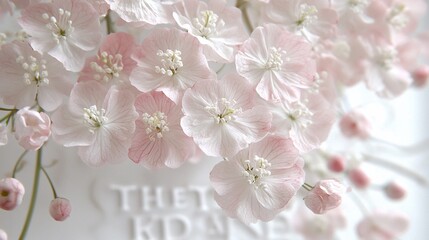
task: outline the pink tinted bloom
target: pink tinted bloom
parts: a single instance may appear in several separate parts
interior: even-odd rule
[[[172,28],[170,29],[156,29],[145,39],[139,51],[135,56],[138,65],[131,74],[130,79],[132,85],[142,92],[161,91],[178,105],[185,90],[191,87],[198,81],[205,79],[212,79],[214,74],[210,69],[197,39],[188,33]]]
[[[369,121],[365,115],[361,112],[357,110],[352,110],[341,117],[339,124],[340,129],[343,134],[348,137],[356,137],[364,140],[370,137],[371,131],[371,125]]]
[[[251,143],[261,140],[268,132],[270,128],[271,114],[266,107],[260,106],[255,104],[256,97],[250,84],[245,79],[234,73],[225,76],[222,80],[207,80],[197,82],[193,88],[187,90],[183,98],[183,106],[184,116],[181,121],[181,125],[185,133],[193,138],[195,142],[206,155],[213,156],[221,156],[226,157],[234,155],[240,150],[247,147]]]
[[[39,52],[47,53],[55,58],[62,63],[67,70],[76,72],[81,70],[84,64],[84,60],[88,53],[97,47],[101,38],[101,32],[99,20],[99,16],[93,7],[86,0],[55,0],[51,3],[41,3],[32,5],[22,11],[22,16],[19,20],[19,23],[26,32],[31,36],[29,39],[32,47]]]
[[[21,204],[25,191],[24,187],[20,181],[14,178],[5,178],[0,180],[0,208],[6,210],[12,210],[16,208],[17,206]]]
[[[357,230],[358,235],[361,239],[370,240],[392,240],[396,239],[407,230],[409,225],[409,221],[407,217],[400,213],[393,211],[381,211],[379,210],[374,212],[367,216],[358,223]]]
[[[429,65],[425,65],[420,67],[419,67],[413,71],[412,75],[413,77],[414,82],[413,82],[415,86],[420,87],[422,87],[426,85],[429,79]]]
[[[336,180],[334,179],[328,179],[326,180],[322,180],[317,183],[304,199],[306,205],[313,213],[318,214],[322,214],[329,210],[333,209],[337,207],[341,204],[343,195],[346,191],[346,187]]]
[[[225,1],[211,0],[207,2],[195,0],[189,0],[187,1],[181,1],[174,5],[173,16],[178,25],[197,38],[202,45],[204,50],[204,54],[209,61],[224,62],[232,62],[234,59],[234,48],[242,44],[247,39],[248,35],[245,30],[240,10],[234,7],[228,6]]]
[[[277,102],[283,100],[295,100],[299,97],[301,89],[308,89],[312,83],[315,75],[315,63],[311,58],[311,46],[300,37],[294,35],[281,26],[273,24],[268,24],[261,27],[257,27],[252,33],[249,39],[244,42],[236,56],[236,68],[238,73],[253,83],[256,87],[257,93],[265,100]]]
[[[108,85],[122,85],[124,84],[129,85],[129,76],[136,65],[136,62],[131,58],[131,54],[135,51],[136,44],[134,43],[134,39],[132,35],[125,33],[119,32],[110,34],[105,38],[100,47],[96,56],[94,56],[87,58],[83,69],[80,73],[79,81],[88,81],[95,80]]]
[[[385,194],[391,199],[395,200],[399,200],[404,198],[406,194],[406,190],[403,186],[398,183],[394,181],[392,181],[387,184],[384,189]]]
[[[185,135],[180,125],[180,120],[183,115],[181,108],[173,102],[162,93],[158,92],[150,92],[152,93],[142,94],[137,97],[135,104],[139,117],[136,122],[136,131],[132,141],[132,144],[128,152],[129,158],[137,163],[141,163],[148,168],[159,168],[165,166],[173,168],[178,167],[182,164],[189,158],[193,157],[195,150],[195,145],[191,138]]]
[[[244,149],[234,156],[215,165],[210,174],[210,180],[215,191],[215,200],[228,216],[235,217],[246,223],[253,223],[258,220],[267,221],[271,220],[286,207],[286,205],[295,194],[300,187],[304,180],[303,161],[299,156],[298,152],[293,146],[292,142],[288,139],[275,136],[268,136],[261,141],[249,145],[249,148]]]
[[[69,200],[64,198],[56,198],[52,200],[49,207],[49,211],[52,218],[57,221],[63,221],[68,218],[71,212],[71,205]]]
[[[370,179],[366,173],[360,168],[354,168],[348,172],[348,176],[350,180],[357,188],[361,188],[362,189],[368,187],[370,183]]]
[[[168,11],[166,11],[165,7],[162,5],[161,0],[146,0],[142,1],[126,0],[104,0],[110,5],[110,9],[118,14],[121,18],[127,22],[142,22],[147,23],[153,25],[160,24],[169,23]]]
[[[38,150],[48,139],[51,133],[51,121],[49,117],[46,113],[33,110],[27,107],[21,109],[16,113],[15,118],[15,136],[21,146],[28,150]]]
[[[52,127],[53,137],[55,141],[67,147],[77,146],[80,158],[87,164],[93,166],[98,166],[107,163],[115,163],[123,161],[127,158],[127,152],[131,142],[131,137],[135,129],[135,121],[138,115],[134,107],[134,96],[127,91],[118,89],[114,87],[108,88],[95,81],[77,83],[71,93],[68,104],[62,105],[52,116]]]
[[[14,105],[18,108],[34,105],[36,101],[45,111],[54,111],[62,102],[64,97],[68,96],[73,84],[73,77],[70,72],[66,71],[59,61],[47,55],[42,55],[32,49],[28,43],[21,41],[14,41],[14,42],[3,45],[0,51],[0,74],[4,77],[0,84],[0,95],[5,103],[9,105]]]
[[[336,155],[332,155],[334,156],[330,156],[328,160],[328,167],[331,171],[339,173],[344,171],[345,169],[345,160],[342,156]]]
[[[7,240],[8,238],[6,232],[4,230],[0,229],[0,240]]]
[[[0,146],[6,145],[8,142],[7,130],[7,126],[2,123],[0,123]]]

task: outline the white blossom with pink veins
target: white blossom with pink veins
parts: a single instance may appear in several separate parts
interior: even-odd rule
[[[101,32],[98,14],[91,4],[84,0],[55,0],[51,3],[42,3],[31,5],[22,11],[22,16],[18,21],[26,33],[30,35],[29,41],[34,49],[40,52],[47,53],[63,63],[66,69],[72,71],[76,72],[81,70],[84,64],[84,60],[88,53],[97,48],[101,38]]]
[[[83,69],[80,73],[80,76],[77,82],[95,80],[100,82],[109,86],[114,85],[130,85],[129,76],[136,65],[136,62],[131,58],[131,54],[135,51],[136,45],[133,36],[127,33],[119,32],[110,34],[105,38],[98,51],[97,55],[87,58]]]
[[[195,151],[195,144],[192,139],[184,133],[180,125],[180,120],[183,115],[181,108],[173,102],[161,92],[152,92],[150,93],[142,94],[138,96],[135,103],[136,109],[140,116],[136,122],[136,131],[132,141],[132,145],[128,153],[130,159],[137,163],[141,163],[146,167],[151,169],[166,166],[172,168],[180,167],[187,159],[192,158]]]
[[[397,239],[401,235],[407,230],[409,225],[409,221],[407,217],[401,213],[395,212],[396,211],[377,210],[364,218],[358,223],[357,228],[357,232],[360,239],[365,240],[392,240]]]
[[[254,30],[249,39],[244,42],[236,56],[236,68],[238,73],[252,82],[256,87],[257,93],[265,100],[276,102],[283,100],[293,100],[299,98],[301,89],[307,89],[312,85],[315,74],[315,62],[311,58],[311,45],[302,38],[289,32],[283,26],[272,24],[267,24]]]
[[[3,45],[0,51],[0,75],[4,78],[0,82],[0,95],[3,99],[4,103],[20,108],[33,105],[37,102],[45,111],[54,111],[62,102],[64,97],[68,96],[73,85],[73,76],[70,72],[66,71],[60,62],[48,55],[43,55],[33,50],[27,42],[19,41],[14,42]]]
[[[161,91],[168,97],[177,104],[181,99],[185,90],[191,87],[197,82],[204,79],[210,79],[214,78],[214,74],[209,67],[200,45],[197,39],[188,33],[173,28],[171,29],[156,29],[146,38],[134,57],[137,62],[137,67],[131,72],[130,80],[132,85],[142,92]]]
[[[234,59],[234,48],[242,44],[248,37],[248,35],[245,30],[246,29],[242,21],[241,12],[239,9],[228,5],[225,1],[215,0],[210,0],[206,3],[198,0],[186,0],[174,5],[173,16],[177,24],[194,36],[198,38],[204,49],[204,53],[209,61],[224,62],[232,62]]]
[[[281,211],[296,193],[304,181],[303,161],[289,139],[275,136],[268,136],[261,141],[257,143],[250,144],[248,148],[242,150],[234,156],[215,165],[210,174],[210,180],[215,191],[214,196],[216,201],[228,216],[237,218],[246,223],[253,223],[258,220],[267,221],[271,220]]]
[[[246,80],[235,73],[227,75],[222,80],[210,80],[200,81],[192,88],[187,90],[183,98],[183,106],[184,116],[181,121],[181,125],[185,133],[193,138],[195,142],[206,155],[213,156],[219,156],[228,157],[234,155],[240,150],[246,148],[250,143],[259,141],[269,132],[272,115],[265,106],[255,105],[256,97],[251,86]]]
[[[61,106],[52,116],[52,129],[54,140],[59,143],[67,147],[77,146],[80,158],[87,164],[93,166],[97,166],[107,163],[114,163],[119,162],[127,158],[127,152],[131,142],[131,137],[135,129],[135,121],[138,115],[134,107],[134,96],[127,91],[120,90],[114,87],[108,88],[95,81],[76,83],[71,93],[69,103]]]
[[[121,18],[127,22],[144,22],[153,25],[169,23],[169,19],[168,12],[163,5],[161,0],[104,0],[110,5],[110,9],[118,14]]]
[[[51,120],[47,114],[43,112],[32,110],[28,107],[24,107],[17,112],[15,116],[15,136],[19,144],[24,148],[28,150],[37,150],[42,147],[44,143],[48,140],[51,133]]]

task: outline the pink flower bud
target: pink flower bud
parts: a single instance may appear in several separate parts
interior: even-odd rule
[[[366,117],[366,116],[361,113],[357,111],[351,111],[344,115],[341,119],[339,125],[341,131],[345,136],[350,137],[357,137],[362,139],[366,139],[370,136],[371,126],[370,122],[369,121]]]
[[[0,181],[0,208],[4,209],[5,210],[12,210],[21,204],[25,191],[24,187],[19,180],[18,180],[14,178],[5,178],[1,180]]]
[[[52,200],[50,204],[50,215],[57,221],[63,221],[69,217],[71,210],[71,205],[68,199],[62,198],[56,198]]]
[[[328,166],[331,171],[339,173],[344,171],[345,169],[345,160],[342,156],[334,155],[333,156],[332,155],[328,161]]]
[[[352,183],[358,188],[366,188],[370,184],[370,180],[368,176],[363,170],[359,168],[354,168],[356,169],[353,169],[348,172],[348,176]]]
[[[49,137],[51,133],[50,127],[51,121],[48,115],[42,112],[40,113],[36,111],[28,109],[30,107],[25,107],[20,110],[16,113],[15,120],[15,136],[21,146],[28,150],[38,150]]]
[[[427,82],[429,78],[429,67],[428,65],[424,65],[414,70],[414,71],[412,74],[413,79],[414,81],[414,85],[418,87],[423,87]]]
[[[384,189],[387,196],[392,199],[397,200],[399,200],[403,198],[406,194],[406,189],[402,186],[400,185],[396,182],[390,182],[390,183],[386,185],[385,189]]]
[[[0,240],[7,240],[8,238],[6,232],[4,230],[0,229]]]
[[[341,204],[342,199],[342,195],[346,192],[345,186],[340,183],[336,180],[332,179],[322,180],[318,182],[315,186],[304,199],[306,206],[312,211],[316,214],[322,214],[329,210],[333,209],[337,207]]]

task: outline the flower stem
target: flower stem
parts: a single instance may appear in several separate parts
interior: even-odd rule
[[[17,172],[19,171],[21,162],[24,157],[28,152],[28,150],[25,150],[19,157],[16,163],[15,164],[12,174],[12,178],[14,178]]]
[[[315,187],[310,185],[311,184],[305,183],[301,186],[308,191],[310,191]]]
[[[58,198],[57,197],[57,194],[54,186],[52,181],[50,177],[43,166],[42,165],[41,169],[46,177],[50,185],[51,189],[53,193],[54,199]]]
[[[113,24],[110,13],[110,11],[109,9],[105,17],[107,32],[107,34],[113,33],[114,31]]]
[[[37,152],[36,160],[36,164],[34,177],[32,193],[29,207],[24,225],[20,235],[19,240],[24,240],[27,232],[30,225],[36,201],[38,191],[40,175],[40,171],[42,166],[41,161],[42,163],[42,148],[40,148]]]
[[[243,20],[246,27],[249,32],[252,33],[254,28],[253,27],[248,14],[247,10],[247,6],[248,2],[245,0],[238,0],[236,3],[236,7],[240,9],[242,13]]]
[[[0,109],[2,111],[16,111],[16,109],[2,108],[1,106]]]

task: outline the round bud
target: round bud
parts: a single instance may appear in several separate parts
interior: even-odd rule
[[[71,205],[68,199],[62,198],[55,198],[57,199],[53,199],[50,204],[50,215],[57,221],[63,221],[69,217],[71,210]]]
[[[368,176],[363,170],[359,168],[354,168],[356,169],[353,169],[348,172],[348,176],[351,181],[357,188],[361,188],[362,189],[368,187],[370,183],[370,180]]]
[[[342,156],[336,155],[334,155],[330,157],[328,161],[328,167],[331,171],[339,173],[344,171],[345,169],[345,160]]]
[[[392,181],[385,186],[384,190],[386,195],[390,198],[395,200],[399,200],[403,198],[406,194],[406,189],[402,186],[400,185],[396,182]]]

